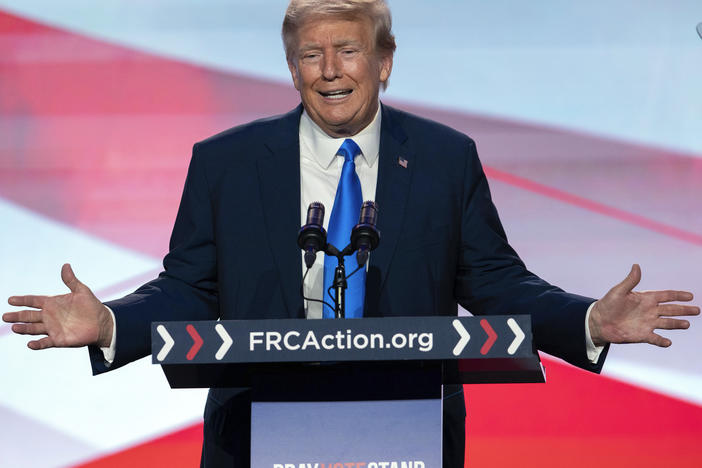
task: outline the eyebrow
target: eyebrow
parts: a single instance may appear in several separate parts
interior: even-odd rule
[[[361,48],[362,44],[358,41],[352,40],[340,40],[333,43],[333,48],[342,48],[348,46],[355,46]],[[317,43],[308,43],[300,47],[300,52],[305,52],[310,50],[321,49],[323,48],[321,44]]]

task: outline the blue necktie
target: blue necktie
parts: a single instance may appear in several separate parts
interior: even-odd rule
[[[337,153],[345,158],[328,226],[327,241],[337,247],[340,251],[349,244],[351,231],[358,222],[360,209],[362,204],[362,195],[360,181],[356,173],[354,159],[361,151],[357,144],[351,139],[345,139]],[[363,316],[363,307],[365,291],[366,269],[362,268],[347,280],[348,286],[345,297],[345,318],[359,318]],[[335,269],[338,264],[337,258],[328,254],[325,258],[324,273],[324,286],[323,295],[326,302],[333,303],[327,292],[333,283]],[[355,253],[345,257],[345,268],[347,276],[358,268]],[[324,305],[323,318],[335,318],[334,310]],[[330,293],[335,297],[335,290]]]

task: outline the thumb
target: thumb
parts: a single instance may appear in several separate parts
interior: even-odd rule
[[[614,289],[621,290],[626,293],[631,292],[639,283],[641,279],[641,270],[639,264],[633,264],[629,273],[625,279],[617,285]]]
[[[84,285],[77,279],[74,273],[71,266],[67,263],[62,266],[61,272],[61,276],[62,280],[67,287],[72,291],[70,292],[76,293],[79,288]]]

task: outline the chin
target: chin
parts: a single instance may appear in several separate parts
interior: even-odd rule
[[[320,115],[321,120],[325,125],[329,127],[336,128],[348,126],[352,124],[352,120],[351,116],[347,115],[342,116],[336,115]]]

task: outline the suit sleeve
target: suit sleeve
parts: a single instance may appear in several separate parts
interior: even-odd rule
[[[463,198],[460,247],[455,287],[455,294],[458,302],[473,314],[529,314],[531,318],[535,345],[538,349],[567,361],[579,367],[596,372],[601,370],[607,349],[603,351],[597,364],[593,364],[587,359],[585,335],[585,318],[588,307],[595,299],[568,293],[546,282],[527,270],[523,262],[509,244],[491,197],[487,180],[477,155],[475,144],[471,141],[468,146],[464,178],[465,183]]]
[[[157,321],[214,320],[218,318],[217,270],[213,207],[206,172],[206,162],[195,145],[182,197],[170,242],[169,252],[164,260],[164,270],[158,278],[142,286],[133,293],[123,298],[105,303],[115,312],[117,336],[115,359],[111,365],[106,365],[102,351],[97,347],[88,347],[94,374],[112,370],[149,354],[151,350],[151,323]]]

